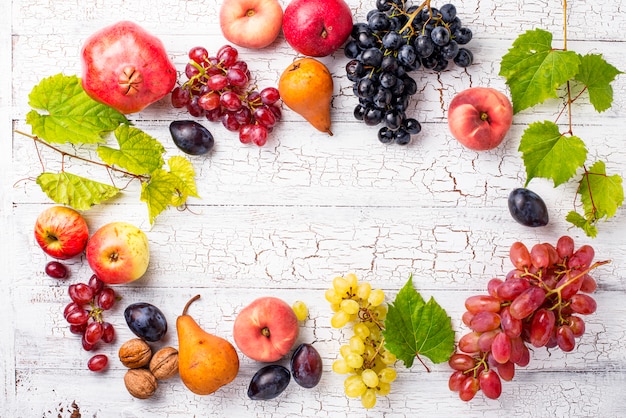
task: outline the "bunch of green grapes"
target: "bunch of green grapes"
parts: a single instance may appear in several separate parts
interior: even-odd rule
[[[396,379],[396,371],[393,367],[397,356],[385,349],[382,332],[387,311],[387,307],[384,302],[385,294],[381,289],[373,289],[368,282],[359,282],[357,276],[353,274],[349,274],[344,277],[339,276],[333,279],[333,286],[326,291],[325,296],[334,313],[331,319],[331,327],[340,328],[353,323],[352,329],[354,334],[347,343],[341,346],[339,358],[332,364],[332,370],[339,374],[348,375],[344,382],[344,390],[347,396],[353,398],[360,398],[363,406],[368,409],[374,407],[376,403],[377,395],[384,396],[390,392],[390,383]]]

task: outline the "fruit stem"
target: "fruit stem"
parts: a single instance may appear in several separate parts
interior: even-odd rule
[[[411,13],[406,16],[408,16],[408,20],[405,24],[398,32],[398,33],[402,34],[405,30],[409,29],[413,35],[414,31],[412,25],[412,23],[416,16],[426,7],[430,9],[430,0],[425,0],[416,10]]]
[[[596,262],[586,269],[580,272],[580,273],[566,281],[565,283],[558,287],[551,290],[546,293],[546,297],[556,293],[560,299],[561,292],[564,288],[577,280],[582,276],[589,273],[589,272],[602,265],[608,264],[612,261],[609,260],[600,261]]]
[[[114,171],[130,177],[138,179],[141,181],[148,181],[150,177],[141,175],[134,174],[107,164],[92,160],[73,154],[64,151],[51,145],[43,140],[37,136],[28,134],[19,130],[14,130],[15,133],[31,138],[35,142],[41,144],[61,154],[62,158],[67,157],[73,158],[78,160],[106,168],[108,170]],[[64,171],[63,167],[61,171]]]
[[[190,299],[186,304],[183,310],[182,315],[187,315],[188,308],[189,308],[192,303],[200,298],[202,296],[199,294]]]

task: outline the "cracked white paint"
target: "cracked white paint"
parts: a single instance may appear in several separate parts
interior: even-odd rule
[[[58,72],[80,74],[79,45],[94,29],[124,18],[136,21],[161,38],[178,69],[182,70],[189,47],[201,44],[213,50],[224,43],[216,16],[221,0],[195,1],[163,0],[55,0],[13,0],[0,4],[0,68],[6,88],[0,90],[0,124],[1,220],[11,239],[0,254],[5,295],[0,311],[2,317],[0,417],[70,416],[74,400],[85,417],[292,417],[456,417],[622,417],[626,409],[626,310],[623,302],[626,295],[626,220],[622,209],[592,242],[599,256],[614,261],[598,270],[598,312],[587,319],[587,332],[574,352],[535,350],[529,367],[519,370],[513,382],[504,382],[502,396],[497,402],[479,397],[465,404],[447,389],[448,366],[434,364],[430,374],[417,365],[408,371],[401,366],[391,394],[369,412],[342,394],[342,379],[329,369],[350,332],[329,328],[331,312],[322,295],[334,276],[352,271],[393,296],[412,273],[416,287],[427,296],[434,296],[449,313],[460,337],[464,298],[483,291],[490,277],[503,277],[509,271],[508,248],[513,241],[555,242],[559,235],[570,232],[578,243],[591,242],[564,222],[576,188],[570,184],[554,189],[548,184],[533,180],[532,188],[543,196],[551,211],[550,227],[532,230],[512,222],[505,204],[510,190],[523,184],[526,175],[517,149],[525,124],[554,117],[554,107],[544,106],[518,115],[504,145],[490,152],[478,153],[464,149],[447,133],[447,107],[456,93],[473,85],[507,89],[498,75],[499,61],[517,34],[539,26],[553,31],[560,40],[561,2],[549,0],[456,0],[460,16],[475,30],[471,46],[477,64],[464,71],[454,69],[440,74],[414,73],[418,88],[409,110],[423,125],[422,133],[407,147],[383,146],[376,141],[376,130],[352,120],[355,101],[350,83],[343,75],[346,60],[341,53],[322,59],[333,75],[335,93],[332,104],[333,138],[316,131],[288,108],[265,148],[241,146],[236,137],[217,124],[206,123],[217,139],[211,157],[193,157],[201,199],[190,199],[189,211],[167,210],[150,229],[137,184],[131,183],[119,199],[85,213],[91,230],[111,220],[127,220],[145,229],[149,237],[152,257],[148,272],[141,281],[117,288],[123,299],[109,315],[119,334],[115,344],[98,349],[112,358],[109,371],[97,376],[86,369],[87,354],[60,315],[67,301],[66,284],[53,282],[42,273],[46,258],[36,246],[31,232],[36,215],[50,203],[32,180],[42,168],[33,142],[11,132],[13,127],[29,132],[25,122],[30,88],[44,77]],[[176,344],[174,321],[187,300],[196,293],[203,296],[190,309],[205,330],[232,339],[232,325],[238,311],[259,295],[276,295],[290,302],[300,299],[308,304],[311,318],[303,325],[299,341],[314,341],[324,360],[325,372],[319,387],[308,391],[292,383],[278,400],[250,401],[245,394],[248,382],[260,364],[242,357],[240,374],[231,385],[208,397],[193,396],[177,378],[162,383],[155,397],[145,402],[131,398],[122,385],[123,367],[115,360],[118,344],[132,336],[122,317],[123,308],[131,302],[148,301],[162,308],[172,327],[163,344]],[[583,6],[570,1],[568,45],[577,52],[602,52],[608,61],[625,71],[624,42],[626,23],[623,0],[601,0]],[[626,151],[621,145],[626,109],[626,77],[620,76],[614,84],[615,107],[601,114],[593,114],[586,99],[574,105],[576,135],[584,139],[594,157],[607,161],[607,170],[625,175]],[[281,36],[266,52],[239,49],[260,86],[275,85],[281,72],[296,56]],[[166,99],[131,117],[134,123],[164,143],[168,156],[180,153],[169,140],[168,122],[188,116],[169,107]],[[84,259],[70,260],[71,282],[87,280],[91,274]],[[356,18],[362,21],[374,1],[348,0]],[[55,154],[39,149],[47,169],[58,170]],[[66,167],[84,173],[85,167],[68,160]],[[107,173],[88,172],[108,182]],[[126,185],[124,178],[115,178],[116,185]]]

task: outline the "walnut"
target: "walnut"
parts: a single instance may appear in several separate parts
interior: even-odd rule
[[[124,366],[133,369],[140,368],[148,364],[152,356],[152,351],[150,347],[146,342],[139,338],[135,338],[127,341],[120,347],[118,354],[120,360]]]
[[[124,383],[129,393],[136,398],[141,399],[146,399],[152,396],[155,392],[158,386],[157,380],[149,370],[140,368],[138,369],[129,369],[124,376]]]
[[[173,347],[164,347],[157,351],[153,356],[149,364],[149,368],[153,375],[159,380],[165,380],[175,375],[178,371],[178,351]]]

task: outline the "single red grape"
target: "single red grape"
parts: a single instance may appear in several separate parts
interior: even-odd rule
[[[88,303],[93,300],[94,294],[94,290],[88,285],[84,283],[76,283],[69,286],[68,291],[69,295],[72,300],[78,304],[83,305]]]
[[[104,310],[108,310],[112,308],[116,301],[116,296],[115,292],[112,288],[108,287],[102,290],[97,296],[97,305]]]
[[[68,272],[67,267],[63,264],[57,261],[51,261],[46,264],[45,269],[46,274],[50,277],[57,279],[64,279],[68,277]]]
[[[90,358],[88,362],[88,366],[89,370],[96,372],[99,372],[105,369],[108,363],[108,358],[106,355],[102,354],[98,354]]]

